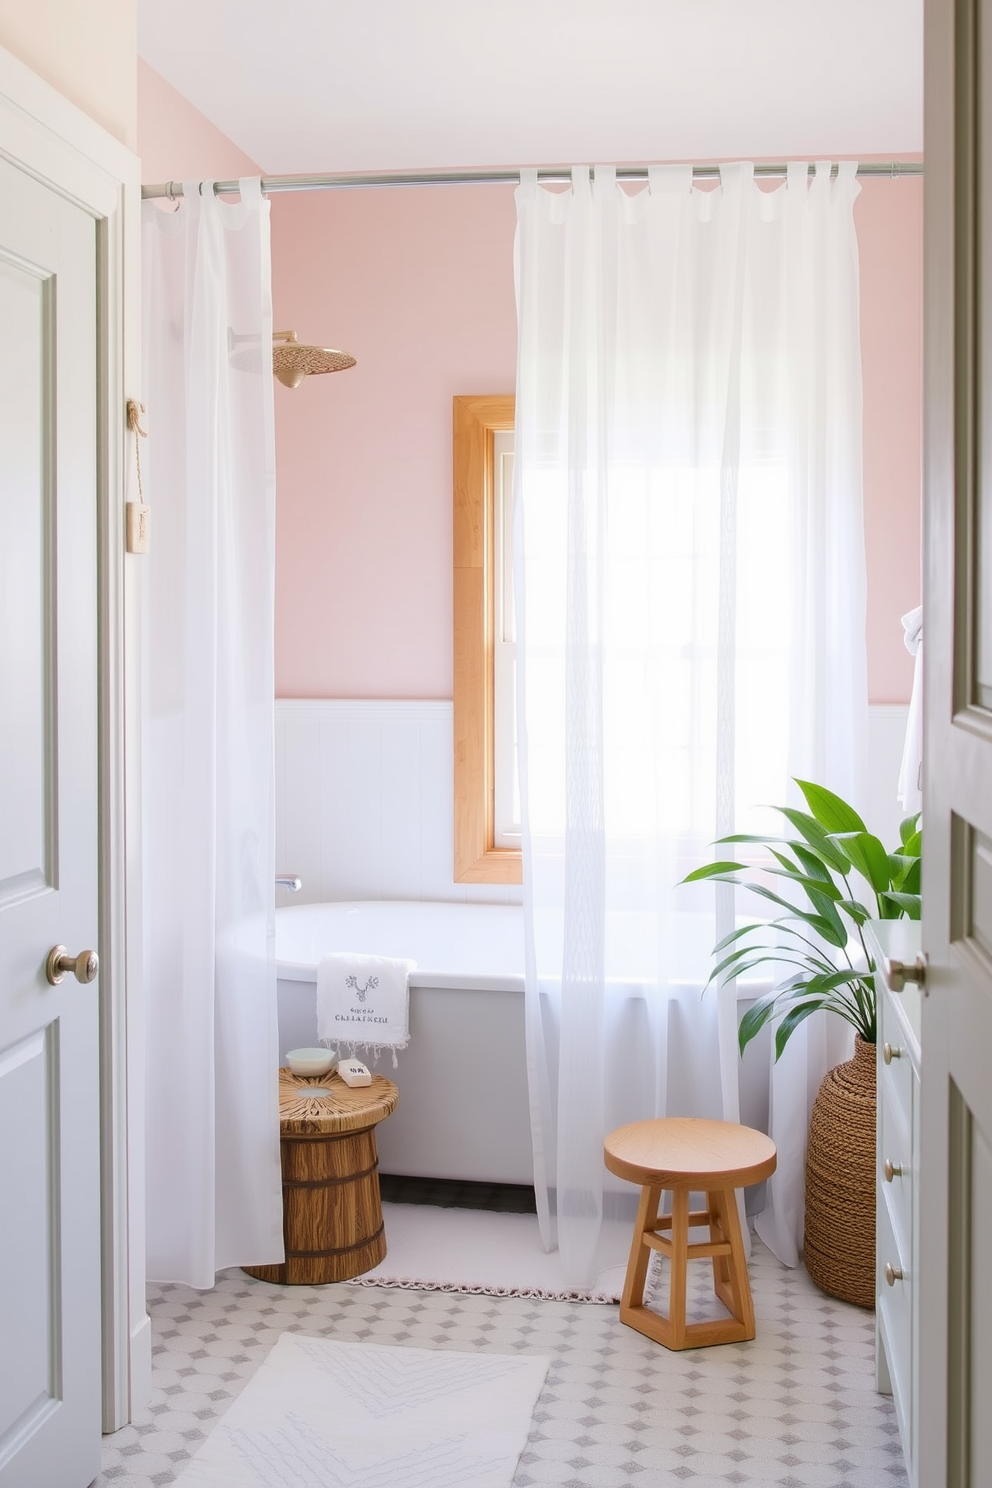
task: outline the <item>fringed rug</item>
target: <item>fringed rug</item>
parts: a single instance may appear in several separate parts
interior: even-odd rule
[[[388,1254],[379,1266],[354,1280],[357,1285],[465,1292],[611,1304],[619,1300],[631,1237],[631,1222],[604,1221],[597,1253],[595,1281],[588,1289],[571,1288],[563,1275],[560,1253],[544,1251],[536,1215],[449,1208],[427,1205],[382,1203]]]
[[[344,1342],[284,1333],[177,1482],[177,1488],[422,1488],[509,1488],[530,1428],[533,1410],[547,1373],[549,1359],[525,1354],[466,1353]]]

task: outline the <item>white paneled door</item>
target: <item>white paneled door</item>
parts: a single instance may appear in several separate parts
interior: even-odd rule
[[[98,973],[80,952],[98,952],[97,618],[97,227],[93,216],[15,166],[0,160],[0,1488],[83,1488],[99,1473],[101,1404],[100,1142]],[[49,952],[61,945],[72,964],[54,985],[46,973]]]
[[[923,942],[930,959],[923,1008],[921,1110],[920,1329],[914,1342],[919,1364],[919,1488],[987,1488],[992,1482],[992,951],[992,278],[992,5],[988,0],[926,0],[926,590],[924,620],[926,695],[924,823]]]

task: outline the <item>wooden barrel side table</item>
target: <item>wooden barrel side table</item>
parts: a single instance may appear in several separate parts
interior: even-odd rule
[[[350,1088],[336,1075],[301,1077],[284,1068],[279,1070],[279,1085],[285,1255],[284,1263],[243,1268],[247,1274],[264,1281],[287,1285],[325,1284],[349,1279],[375,1267],[387,1254],[380,1198],[375,1126],[395,1110],[399,1094],[394,1082],[375,1074],[371,1086]]]

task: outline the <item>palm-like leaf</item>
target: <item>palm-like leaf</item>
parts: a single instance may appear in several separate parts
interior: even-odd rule
[[[738,926],[714,946],[715,963],[708,983],[732,981],[762,966],[778,967],[786,975],[746,1011],[739,1024],[740,1051],[769,1023],[775,1024],[775,1058],[779,1058],[794,1030],[817,1010],[833,1011],[853,1025],[867,1042],[876,1041],[874,968],[861,932],[868,918],[919,918],[921,839],[918,815],[901,822],[899,846],[890,854],[848,803],[822,786],[798,779],[809,812],[789,807],[776,807],[798,836],[735,834],[719,839],[718,846],[745,844],[767,850],[764,860],[747,863],[726,859],[700,866],[682,881],[730,884],[769,902],[785,913]],[[851,877],[863,880],[875,902],[871,908],[857,897]]]

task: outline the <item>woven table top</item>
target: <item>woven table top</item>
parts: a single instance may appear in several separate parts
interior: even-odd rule
[[[279,1072],[280,1127],[284,1134],[338,1133],[366,1128],[388,1117],[396,1107],[399,1093],[395,1084],[381,1075],[373,1074],[371,1086],[349,1088],[336,1073],[319,1076],[298,1076],[284,1066]],[[310,1093],[317,1090],[329,1092],[324,1096]]]

